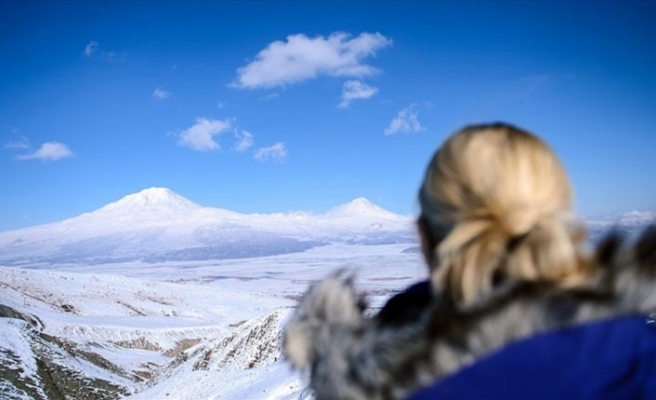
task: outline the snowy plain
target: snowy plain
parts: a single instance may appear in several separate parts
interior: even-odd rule
[[[388,297],[426,276],[410,218],[391,213],[361,198],[323,213],[241,214],[226,210],[202,207],[164,188],[152,188],[123,198],[96,211],[60,222],[0,234],[0,398],[15,399],[49,398],[82,399],[298,399],[306,387],[305,377],[290,368],[280,354],[280,332],[297,302],[310,284],[341,268],[355,273],[357,287],[367,295],[371,309],[379,308]],[[656,212],[634,212],[615,218],[588,223],[595,236],[615,226],[630,232],[656,221]]]

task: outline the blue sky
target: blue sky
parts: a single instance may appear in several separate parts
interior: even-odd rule
[[[165,186],[200,204],[243,212],[322,211],[361,195],[392,211],[404,214],[416,212],[415,193],[430,155],[449,134],[468,123],[504,120],[539,134],[555,149],[569,171],[575,191],[577,211],[586,215],[656,208],[656,27],[654,2],[271,2],[52,2],[0,1],[0,231],[60,220],[93,210],[123,196],[151,186]]]

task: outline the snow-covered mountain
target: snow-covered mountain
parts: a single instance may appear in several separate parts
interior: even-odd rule
[[[359,197],[346,204],[340,205],[329,210],[324,216],[335,218],[351,218],[362,219],[369,218],[373,219],[390,220],[392,221],[398,219],[399,216],[380,207],[363,197]]]
[[[612,230],[622,232],[630,237],[637,234],[647,227],[652,225],[656,225],[656,211],[639,211],[635,210],[624,213],[598,218],[590,219],[586,221],[588,228],[590,237],[593,242],[604,236],[604,234]]]
[[[611,226],[615,225],[628,227],[629,226],[645,226],[656,223],[656,211],[642,211],[635,210],[615,215],[607,216],[600,218],[591,219],[589,222],[597,226]]]
[[[97,210],[58,222],[12,231],[0,233],[0,264],[19,265],[76,263],[100,263],[130,261],[200,260],[251,257],[302,251],[318,245],[330,243],[361,243],[376,244],[414,241],[414,233],[410,218],[395,214],[377,206],[364,198],[358,198],[346,204],[338,206],[323,214],[302,213],[244,214],[217,208],[203,207],[165,188],[150,188],[124,197]]]

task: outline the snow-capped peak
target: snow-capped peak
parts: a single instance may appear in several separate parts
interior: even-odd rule
[[[332,208],[325,214],[333,218],[348,217],[367,217],[390,218],[399,218],[400,216],[378,206],[366,198],[362,197],[358,197],[348,203]]]
[[[156,211],[181,212],[195,210],[202,207],[197,204],[177,194],[168,188],[152,187],[133,194],[128,195],[115,202],[109,204],[96,211],[100,213],[140,214],[149,211]]]

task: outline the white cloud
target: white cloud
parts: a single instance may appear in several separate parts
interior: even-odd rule
[[[190,127],[181,133],[180,132],[178,144],[199,151],[206,151],[215,150],[220,148],[219,144],[214,140],[214,136],[223,133],[231,128],[231,122],[228,120],[218,120],[201,118],[197,118],[195,124]]]
[[[285,159],[287,155],[287,151],[284,144],[279,142],[271,146],[257,149],[254,154],[254,159],[261,161],[265,161],[269,159],[277,161],[281,161]]]
[[[123,57],[124,55],[119,54],[113,51],[109,51],[109,52],[102,51],[101,53],[105,59],[109,61],[113,61]]]
[[[20,150],[24,150],[29,148],[30,147],[29,140],[25,137],[21,135],[19,139],[14,141],[8,142],[3,146],[8,149]]]
[[[296,83],[315,78],[320,75],[339,76],[364,76],[373,74],[378,71],[373,67],[363,63],[363,59],[375,55],[377,50],[390,45],[392,41],[379,33],[362,33],[356,37],[351,37],[348,33],[336,32],[327,37],[321,36],[310,38],[303,34],[290,35],[283,41],[274,41],[258,53],[254,61],[237,70],[238,77],[232,85],[239,88],[269,88]]]
[[[84,55],[88,57],[91,57],[98,49],[99,43],[95,41],[90,41],[85,47],[84,51]]]
[[[95,57],[96,55],[107,61],[116,61],[123,60],[127,57],[127,53],[118,53],[114,51],[107,51],[101,48],[97,41],[90,41],[85,47],[83,53],[88,58]]]
[[[399,132],[408,133],[413,133],[421,131],[425,129],[420,123],[418,118],[419,112],[416,104],[412,104],[398,112],[396,117],[391,122],[384,132],[387,135],[391,135]]]
[[[267,101],[275,99],[281,96],[279,94],[274,92],[260,98],[260,100],[265,101]]]
[[[17,159],[24,160],[32,160],[55,161],[65,158],[74,156],[73,155],[72,151],[65,145],[58,142],[47,142],[43,143],[39,149],[31,153],[24,155],[17,156]]]
[[[243,130],[235,133],[235,137],[236,137],[238,141],[234,148],[237,152],[242,152],[250,148],[254,143],[253,139],[253,135],[247,131]]]
[[[173,94],[170,92],[165,90],[160,87],[158,87],[153,91],[152,96],[155,100],[163,100],[168,98]]]
[[[360,81],[356,80],[349,80],[344,83],[342,90],[342,100],[338,107],[341,108],[347,108],[352,100],[359,99],[366,99],[371,97],[379,91],[376,87],[370,86]]]

